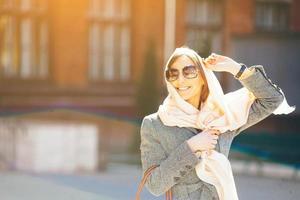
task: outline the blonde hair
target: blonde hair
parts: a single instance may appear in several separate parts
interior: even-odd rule
[[[177,48],[175,50],[168,60],[165,68],[166,70],[170,68],[173,64],[179,57],[184,56],[188,57],[199,69],[201,78],[204,80],[204,84],[200,95],[200,103],[203,102],[205,102],[208,96],[209,92],[209,90],[205,74],[201,65],[201,61],[198,59],[202,59],[195,51],[188,47],[184,46],[183,47]]]

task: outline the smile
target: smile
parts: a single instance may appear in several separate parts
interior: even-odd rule
[[[190,88],[192,87],[187,87],[189,86],[185,87],[181,87],[175,88],[179,91],[185,91],[189,89]]]

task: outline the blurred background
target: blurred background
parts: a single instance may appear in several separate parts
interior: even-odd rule
[[[157,111],[158,106],[167,95],[163,79],[163,71],[166,61],[176,47],[186,45],[196,50],[204,58],[213,52],[228,56],[247,65],[263,65],[268,77],[285,92],[289,105],[300,105],[300,67],[300,0],[107,0],[0,0],[0,199],[133,199],[139,182],[142,176],[140,158],[140,124],[143,116]],[[299,199],[300,173],[300,123],[299,108],[288,115],[273,115],[246,130],[233,142],[230,157],[234,171],[237,175],[237,187],[243,199]],[[225,93],[241,88],[241,84],[228,73],[216,73]],[[154,199],[146,190],[143,195],[149,199]]]

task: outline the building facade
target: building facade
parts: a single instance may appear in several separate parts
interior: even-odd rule
[[[297,74],[299,74],[300,30],[300,0],[225,0],[56,0],[0,0],[0,108],[3,116],[14,114],[53,111],[50,116],[42,114],[45,120],[89,120],[106,130],[100,132],[108,140],[113,140],[115,145],[124,141],[118,137],[118,130],[113,122],[87,117],[87,115],[95,115],[108,116],[126,121],[121,132],[128,144],[133,135],[134,125],[125,125],[136,118],[135,96],[145,60],[145,53],[151,41],[155,43],[155,53],[158,63],[158,80],[163,86],[163,73],[164,64],[176,46],[188,45],[204,57],[213,52],[229,56],[248,65],[263,64],[270,77],[285,91],[290,104],[295,105],[300,102],[300,94],[297,89],[300,84]],[[284,117],[271,118],[260,127],[271,131],[286,130],[300,130],[297,126],[288,123],[300,121],[297,109],[285,124],[274,126],[270,124]],[[225,91],[230,91],[241,86],[227,74],[217,74]],[[53,112],[58,109],[67,109],[67,113]],[[74,116],[73,110],[84,114]],[[36,113],[33,118],[41,118]]]

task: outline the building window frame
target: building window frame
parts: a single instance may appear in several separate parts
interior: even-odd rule
[[[0,29],[1,34],[0,37],[1,43],[3,44],[0,48],[0,76],[2,80],[47,80],[49,77],[49,29],[47,13],[47,0],[14,0],[4,0],[2,6],[0,6],[0,22],[2,22]]]
[[[88,47],[89,51],[88,78],[90,82],[129,82],[132,77],[131,76],[131,12],[132,0],[90,0],[89,15],[89,30]]]
[[[279,0],[275,1],[263,0],[256,0],[255,3],[255,15],[254,19],[255,27],[257,32],[272,32],[270,33],[288,32],[290,31],[290,27],[291,5],[291,1],[289,0]]]
[[[191,48],[195,50],[202,56],[208,56],[214,47],[217,47],[217,49],[221,49],[220,44],[223,42],[221,41],[222,35],[221,31],[223,27],[222,26],[224,19],[224,0],[187,0],[186,5],[186,17],[185,21],[186,27],[186,31],[185,44]],[[220,15],[216,15],[217,12]]]

